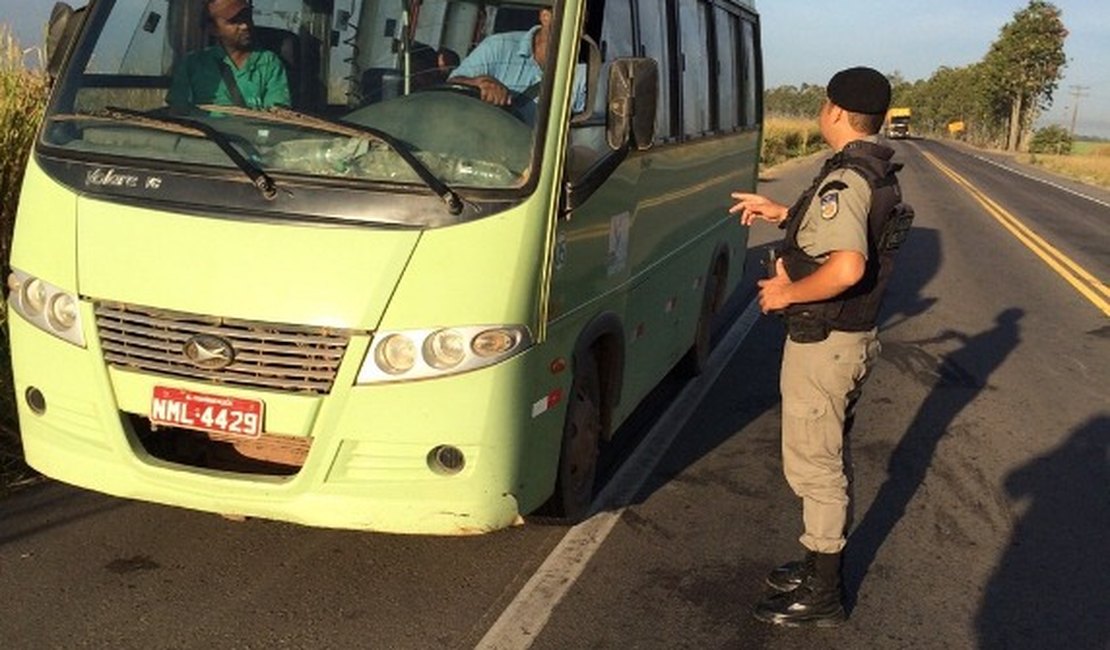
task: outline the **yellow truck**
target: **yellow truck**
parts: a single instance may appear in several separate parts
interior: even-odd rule
[[[910,137],[911,108],[905,107],[895,107],[889,109],[886,122],[886,129],[887,137],[894,139],[902,139]]]

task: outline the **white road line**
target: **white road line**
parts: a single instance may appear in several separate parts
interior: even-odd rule
[[[1078,191],[1048,180],[1040,178],[1001,163],[979,155],[969,154],[974,158],[1030,180],[1042,183],[1054,188],[1103,206],[1110,207],[1110,203],[1101,200],[1090,196]]]
[[[570,589],[614,527],[627,505],[631,503],[688,419],[713,385],[760,315],[758,301],[753,300],[731,327],[711,355],[702,374],[687,384],[594,501],[594,515],[570,529],[476,646],[476,650],[524,650],[530,647],[548,621],[554,609]]]

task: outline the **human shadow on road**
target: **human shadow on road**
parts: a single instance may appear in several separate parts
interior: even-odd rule
[[[1101,650],[1110,647],[1110,556],[1106,555],[1110,547],[1110,415],[1102,414],[1079,428],[1060,447],[1012,472],[1005,481],[1006,492],[1012,499],[1028,502],[1028,508],[1015,525],[1011,541],[988,584],[976,620],[980,648],[1067,648]]]
[[[903,371],[931,384],[931,391],[921,404],[907,430],[891,454],[888,464],[888,475],[859,524],[851,533],[845,550],[843,572],[845,596],[849,608],[854,606],[862,583],[883,544],[905,513],[909,503],[924,480],[940,440],[961,411],[974,400],[987,385],[988,379],[1020,342],[1019,322],[1025,311],[1012,307],[1000,313],[993,328],[972,336],[950,330],[930,339],[884,345],[883,357]],[[936,359],[921,346],[943,343],[957,340],[963,346]]]

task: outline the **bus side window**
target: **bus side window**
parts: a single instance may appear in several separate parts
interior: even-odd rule
[[[590,35],[599,36],[598,40],[604,59],[610,61],[616,58],[636,56],[632,0],[606,0],[603,7],[597,9],[603,9],[600,33]],[[590,12],[595,11],[595,7],[591,3]]]
[[[758,57],[759,50],[758,35],[755,23],[749,20],[743,20],[741,24],[742,30],[742,46],[740,64],[742,89],[741,124],[744,128],[755,128],[762,122],[762,105],[761,96],[757,89],[761,86],[761,63]]]
[[[686,137],[696,137],[713,130],[710,121],[709,60],[707,48],[709,40],[707,32],[708,14],[709,4],[695,0],[678,0],[679,18],[680,48],[682,94],[682,134]]]
[[[717,49],[717,59],[718,69],[717,82],[722,91],[718,93],[718,126],[723,131],[730,131],[736,128],[740,122],[738,98],[741,94],[738,44],[739,36],[739,18],[719,7],[715,7],[714,14]]]
[[[586,108],[592,114],[585,120],[575,119],[570,131],[570,144],[567,161],[568,177],[572,182],[577,179],[609,152],[605,134],[605,118],[608,89],[609,62],[620,57],[635,56],[634,37],[631,0],[604,0],[603,7],[601,2],[590,2],[586,34],[596,41],[603,57],[603,62],[598,78],[592,106]],[[579,66],[575,74],[584,73],[584,66]],[[583,43],[582,48],[588,47]]]
[[[672,96],[670,43],[668,36],[667,20],[670,2],[666,0],[635,0],[638,4],[640,47],[639,56],[653,58],[658,62],[659,80],[659,96],[656,117],[656,142],[666,140],[676,135],[672,128],[673,100]]]

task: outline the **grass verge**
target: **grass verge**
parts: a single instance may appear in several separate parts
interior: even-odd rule
[[[823,139],[816,119],[768,116],[763,122],[763,144],[761,152],[761,166],[765,168],[775,165],[789,159],[808,155],[825,147]]]
[[[1086,183],[1098,186],[1110,190],[1110,144],[1104,143],[1098,146],[1091,146],[1080,149],[1083,153],[1075,153],[1068,155],[1024,154],[1018,157],[1019,161],[1039,166],[1055,173]]]
[[[6,278],[15,213],[27,158],[41,119],[48,91],[47,78],[36,67],[27,65],[29,57],[40,59],[29,63],[41,63],[39,51],[23,49],[7,25],[0,24],[0,277]],[[0,497],[37,480],[36,474],[25,465],[19,439],[5,314],[0,308]]]

